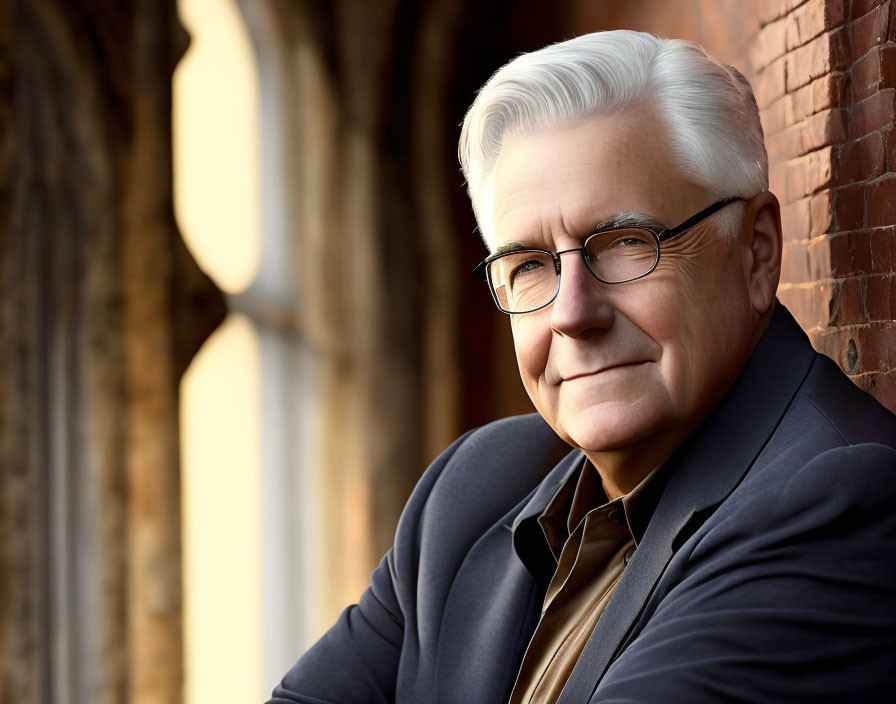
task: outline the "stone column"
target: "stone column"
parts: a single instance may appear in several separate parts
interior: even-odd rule
[[[224,316],[224,298],[187,253],[174,223],[171,202],[170,86],[172,69],[187,43],[171,3],[142,0],[112,6],[79,0],[21,0],[4,3],[0,20],[0,113],[3,127],[0,192],[0,532],[0,702],[179,702],[182,684],[179,468],[177,401],[179,378],[195,351]]]

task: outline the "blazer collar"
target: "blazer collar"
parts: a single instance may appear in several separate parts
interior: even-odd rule
[[[550,579],[556,566],[556,562],[537,520],[552,500],[574,473],[583,466],[585,459],[584,453],[579,450],[573,450],[562,459],[547,475],[530,496],[509,526],[513,534],[513,545],[518,557],[537,581],[545,586]]]
[[[662,471],[663,481],[656,484],[662,494],[641,542],[580,657],[557,704],[583,704],[587,702],[642,610],[675,550],[737,486],[774,432],[809,370],[815,354],[805,335],[788,311],[778,302],[771,321],[732,388],[706,420],[670,458]]]

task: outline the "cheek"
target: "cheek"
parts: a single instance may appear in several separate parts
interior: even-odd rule
[[[543,316],[539,312],[522,316],[516,316],[511,319],[512,332],[517,360],[522,380],[531,397],[535,391],[538,383],[543,376],[546,366],[550,349],[551,333],[550,327],[546,320],[542,320]]]

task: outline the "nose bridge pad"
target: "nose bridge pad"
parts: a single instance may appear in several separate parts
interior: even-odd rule
[[[561,256],[566,255],[578,255],[581,260],[588,275],[586,278],[595,278],[586,261],[586,252],[584,247],[564,250],[557,252],[553,255],[557,276],[557,287],[555,297],[559,296],[562,286],[561,282],[562,280]],[[567,261],[567,266],[571,263]]]
[[[595,276],[589,265],[587,259],[587,253],[584,247],[578,248],[563,250],[553,254],[555,273],[559,279],[561,276],[561,255],[568,254],[578,254],[586,270],[590,275]]]

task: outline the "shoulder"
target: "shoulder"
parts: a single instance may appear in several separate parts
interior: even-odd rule
[[[562,441],[537,413],[502,419],[469,431],[459,438],[432,462],[421,478],[409,502],[409,507],[420,510],[434,499],[445,499],[443,495],[476,494],[481,492],[508,491],[515,493],[521,490],[527,493],[561,457],[572,449]]]
[[[830,529],[829,538],[838,544],[838,549],[849,550],[852,544],[859,553],[863,548],[856,544],[862,534],[884,540],[888,534],[896,543],[896,513],[892,510],[896,502],[896,448],[879,443],[858,443],[816,449],[813,453],[785,451],[759,472],[751,473],[721,506],[706,527],[706,537],[710,539],[714,531],[742,533],[742,526],[750,525],[751,543],[808,540],[815,541],[823,537],[817,531]]]
[[[836,432],[845,444],[876,443],[896,447],[896,416],[869,394],[861,389],[830,359],[824,355],[816,353],[814,362],[798,396],[798,400],[805,402],[813,408],[819,419]]]

